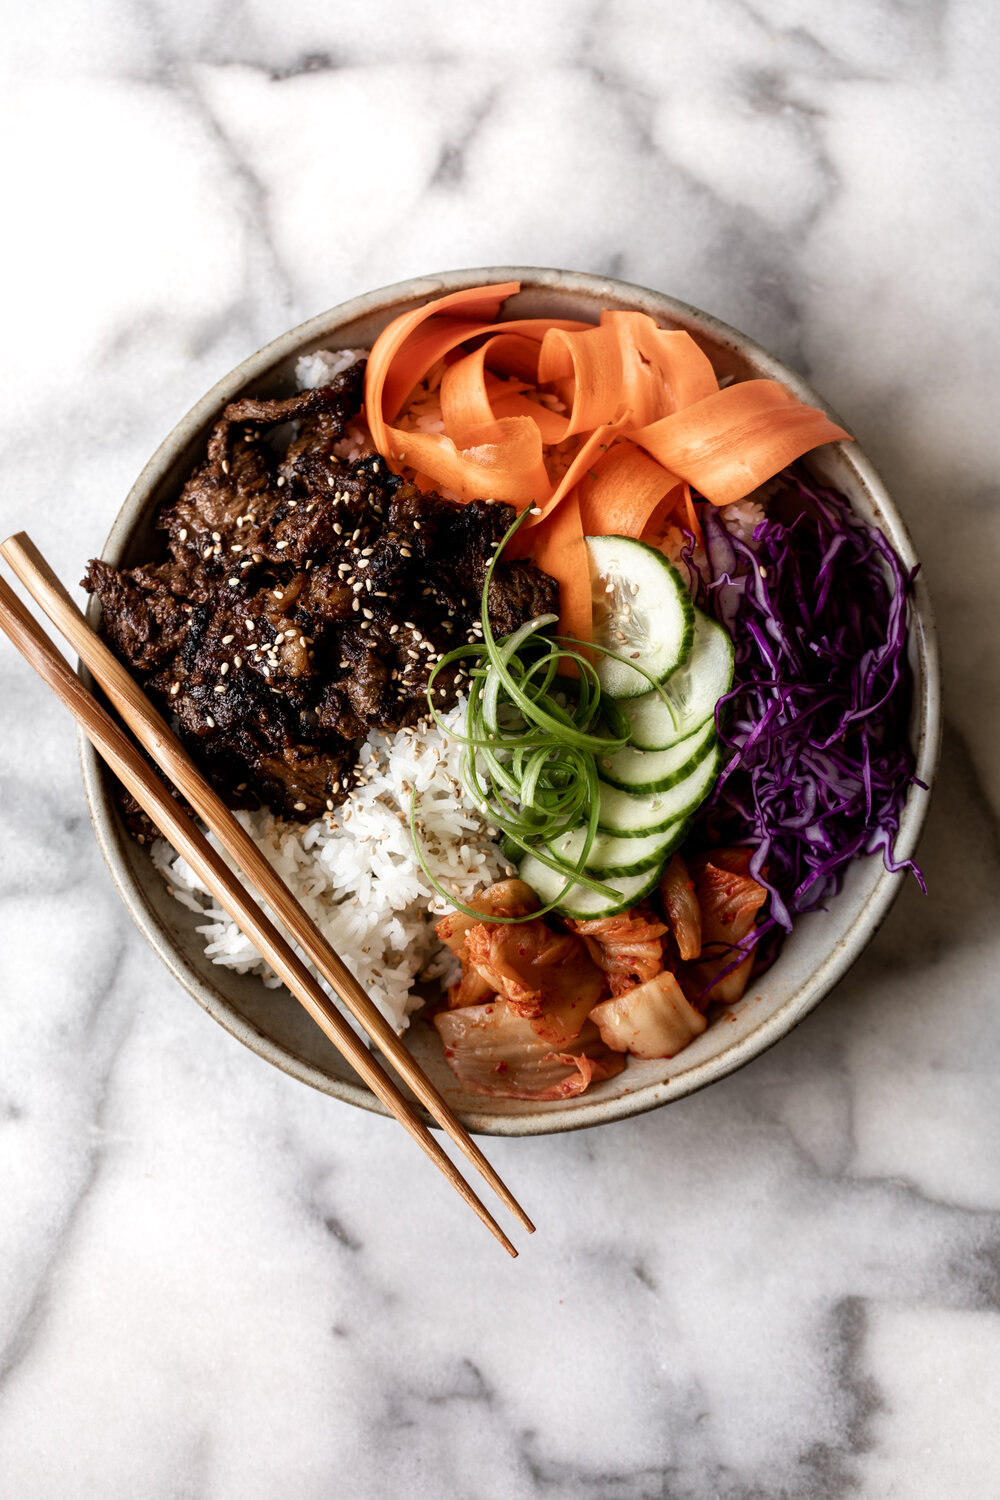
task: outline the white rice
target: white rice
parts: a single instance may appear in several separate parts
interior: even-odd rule
[[[418,795],[417,822],[422,852],[435,878],[465,901],[484,885],[503,877],[507,867],[481,814],[464,794],[460,776],[461,745],[434,727],[425,731],[403,730],[390,737],[373,731],[359,757],[362,782],[336,811],[310,824],[289,823],[266,811],[237,814],[259,847],[389,1021],[401,1032],[424,998],[411,992],[417,980],[450,978],[455,961],[434,935],[433,924],[450,904],[435,891],[416,858],[409,826],[411,791]],[[260,973],[271,987],[279,983],[248,940],[211,897],[184,861],[163,841],[153,845],[153,858],[177,900],[205,919],[196,927],[213,962],[241,973]],[[461,703],[444,720],[460,733],[465,707]]]
[[[360,359],[367,357],[368,350],[363,348],[339,350],[320,350],[300,357],[296,364],[295,371],[297,383],[300,389],[313,389],[330,383],[336,375],[349,368]]]

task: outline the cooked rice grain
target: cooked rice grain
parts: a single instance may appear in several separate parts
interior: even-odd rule
[[[460,775],[461,746],[435,727],[423,732],[404,730],[391,737],[373,731],[362,750],[359,768],[363,780],[337,810],[310,824],[287,823],[267,811],[236,814],[256,843],[389,1021],[401,1032],[423,1000],[410,992],[417,980],[448,977],[455,962],[434,935],[433,922],[449,905],[432,887],[415,856],[408,823],[412,790],[418,795],[418,824],[424,856],[435,877],[462,900],[502,876],[506,865],[495,843],[486,836],[484,819],[463,792]],[[241,972],[259,973],[272,988],[279,983],[252,946],[173,850],[161,840],[153,846],[153,858],[177,900],[204,918],[196,928],[213,963]],[[465,707],[460,703],[445,720],[460,733]]]

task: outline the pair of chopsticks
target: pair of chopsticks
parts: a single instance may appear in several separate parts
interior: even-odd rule
[[[534,1232],[532,1222],[378,1009],[202,774],[153,705],[95,632],[26,534],[18,533],[0,545],[0,551],[21,583],[82,660],[149,756],[183,795],[329,985],[432,1116],[527,1231]],[[380,1101],[384,1103],[511,1255],[516,1249],[392,1079],[361,1040],[283,936],[150,767],[135,744],[89,692],[9,585],[0,577],[0,626],[24,657],[71,712],[104,761]]]

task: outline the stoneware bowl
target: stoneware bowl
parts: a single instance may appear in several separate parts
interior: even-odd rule
[[[207,436],[225,403],[245,395],[276,397],[293,393],[296,357],[319,348],[368,346],[391,318],[448,291],[479,284],[520,280],[523,290],[506,304],[506,316],[558,316],[598,322],[601,308],[640,309],[667,327],[687,330],[704,349],[720,376],[777,378],[805,401],[829,410],[800,377],[747,338],[714,318],[660,293],[598,276],[545,269],[500,267],[469,270],[412,280],[357,298],[294,329],[251,356],[215,386],[175,428],[140,475],[115,522],[102,554],[113,565],[135,565],[163,546],[152,526],[158,504],[174,497],[205,448]],[[904,878],[888,873],[875,855],[851,866],[842,892],[828,909],[803,918],[770,971],[748,989],[744,999],[671,1062],[630,1060],[623,1073],[571,1101],[544,1103],[481,1099],[458,1090],[433,1029],[417,1021],[407,1034],[407,1042],[471,1130],[512,1136],[556,1132],[613,1121],[668,1103],[724,1078],[786,1035],[839,981],[869,942],[885,916]],[[171,899],[146,850],[126,835],[110,794],[110,784],[92,748],[83,743],[83,772],[94,829],[113,878],[136,923],[180,982],[214,1019],[260,1056],[298,1079],[351,1104],[378,1111],[382,1108],[287,992],[266,989],[258,978],[233,974],[208,962],[194,929],[197,918]],[[807,462],[815,475],[846,493],[858,515],[879,525],[908,569],[916,562],[910,538],[878,475],[858,444],[834,444],[817,451]],[[909,650],[915,685],[910,731],[920,780],[931,785],[939,744],[939,673],[930,603],[919,575],[912,599]],[[900,858],[913,854],[928,804],[928,793],[913,788],[905,809],[896,847]]]

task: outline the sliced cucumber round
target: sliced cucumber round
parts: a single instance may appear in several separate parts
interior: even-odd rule
[[[601,758],[598,764],[598,773],[601,780],[612,786],[635,792],[652,792],[665,791],[690,776],[704,757],[709,754],[716,740],[714,720],[710,718],[693,734],[664,749],[648,751],[629,745],[610,756]]]
[[[677,820],[689,817],[709,793],[717,777],[722,756],[721,746],[715,745],[686,778],[663,791],[638,793],[626,791],[602,782],[600,786],[600,804],[598,821],[600,829],[623,838],[637,839],[666,828]]]
[[[649,677],[660,683],[686,662],[691,650],[694,626],[694,605],[679,572],[659,551],[633,538],[614,536],[587,536],[594,601],[594,644],[640,664],[647,677],[625,662],[599,655],[596,668],[603,691],[612,699],[629,699],[649,691]]]
[[[572,884],[562,897],[566,879],[530,854],[522,861],[519,872],[520,878],[533,888],[543,904],[558,900],[556,910],[562,915],[579,920],[587,920],[612,915],[636,905],[652,891],[660,877],[660,863],[640,874],[618,876],[606,883],[618,893],[613,900],[577,884]]]
[[[652,750],[667,747],[699,730],[706,721],[714,716],[716,704],[731,688],[734,668],[734,649],[732,640],[725,628],[700,609],[695,608],[693,644],[689,657],[662,685],[662,691],[652,690],[621,705],[607,705],[607,716],[616,734],[628,733],[631,743],[641,749]]]
[[[590,851],[585,867],[588,873],[600,879],[641,873],[663,863],[673,850],[675,837],[683,833],[686,823],[682,818],[667,828],[641,838],[623,838],[598,831]],[[586,829],[578,827],[551,840],[546,847],[551,853],[574,864],[578,861],[585,839]]]

